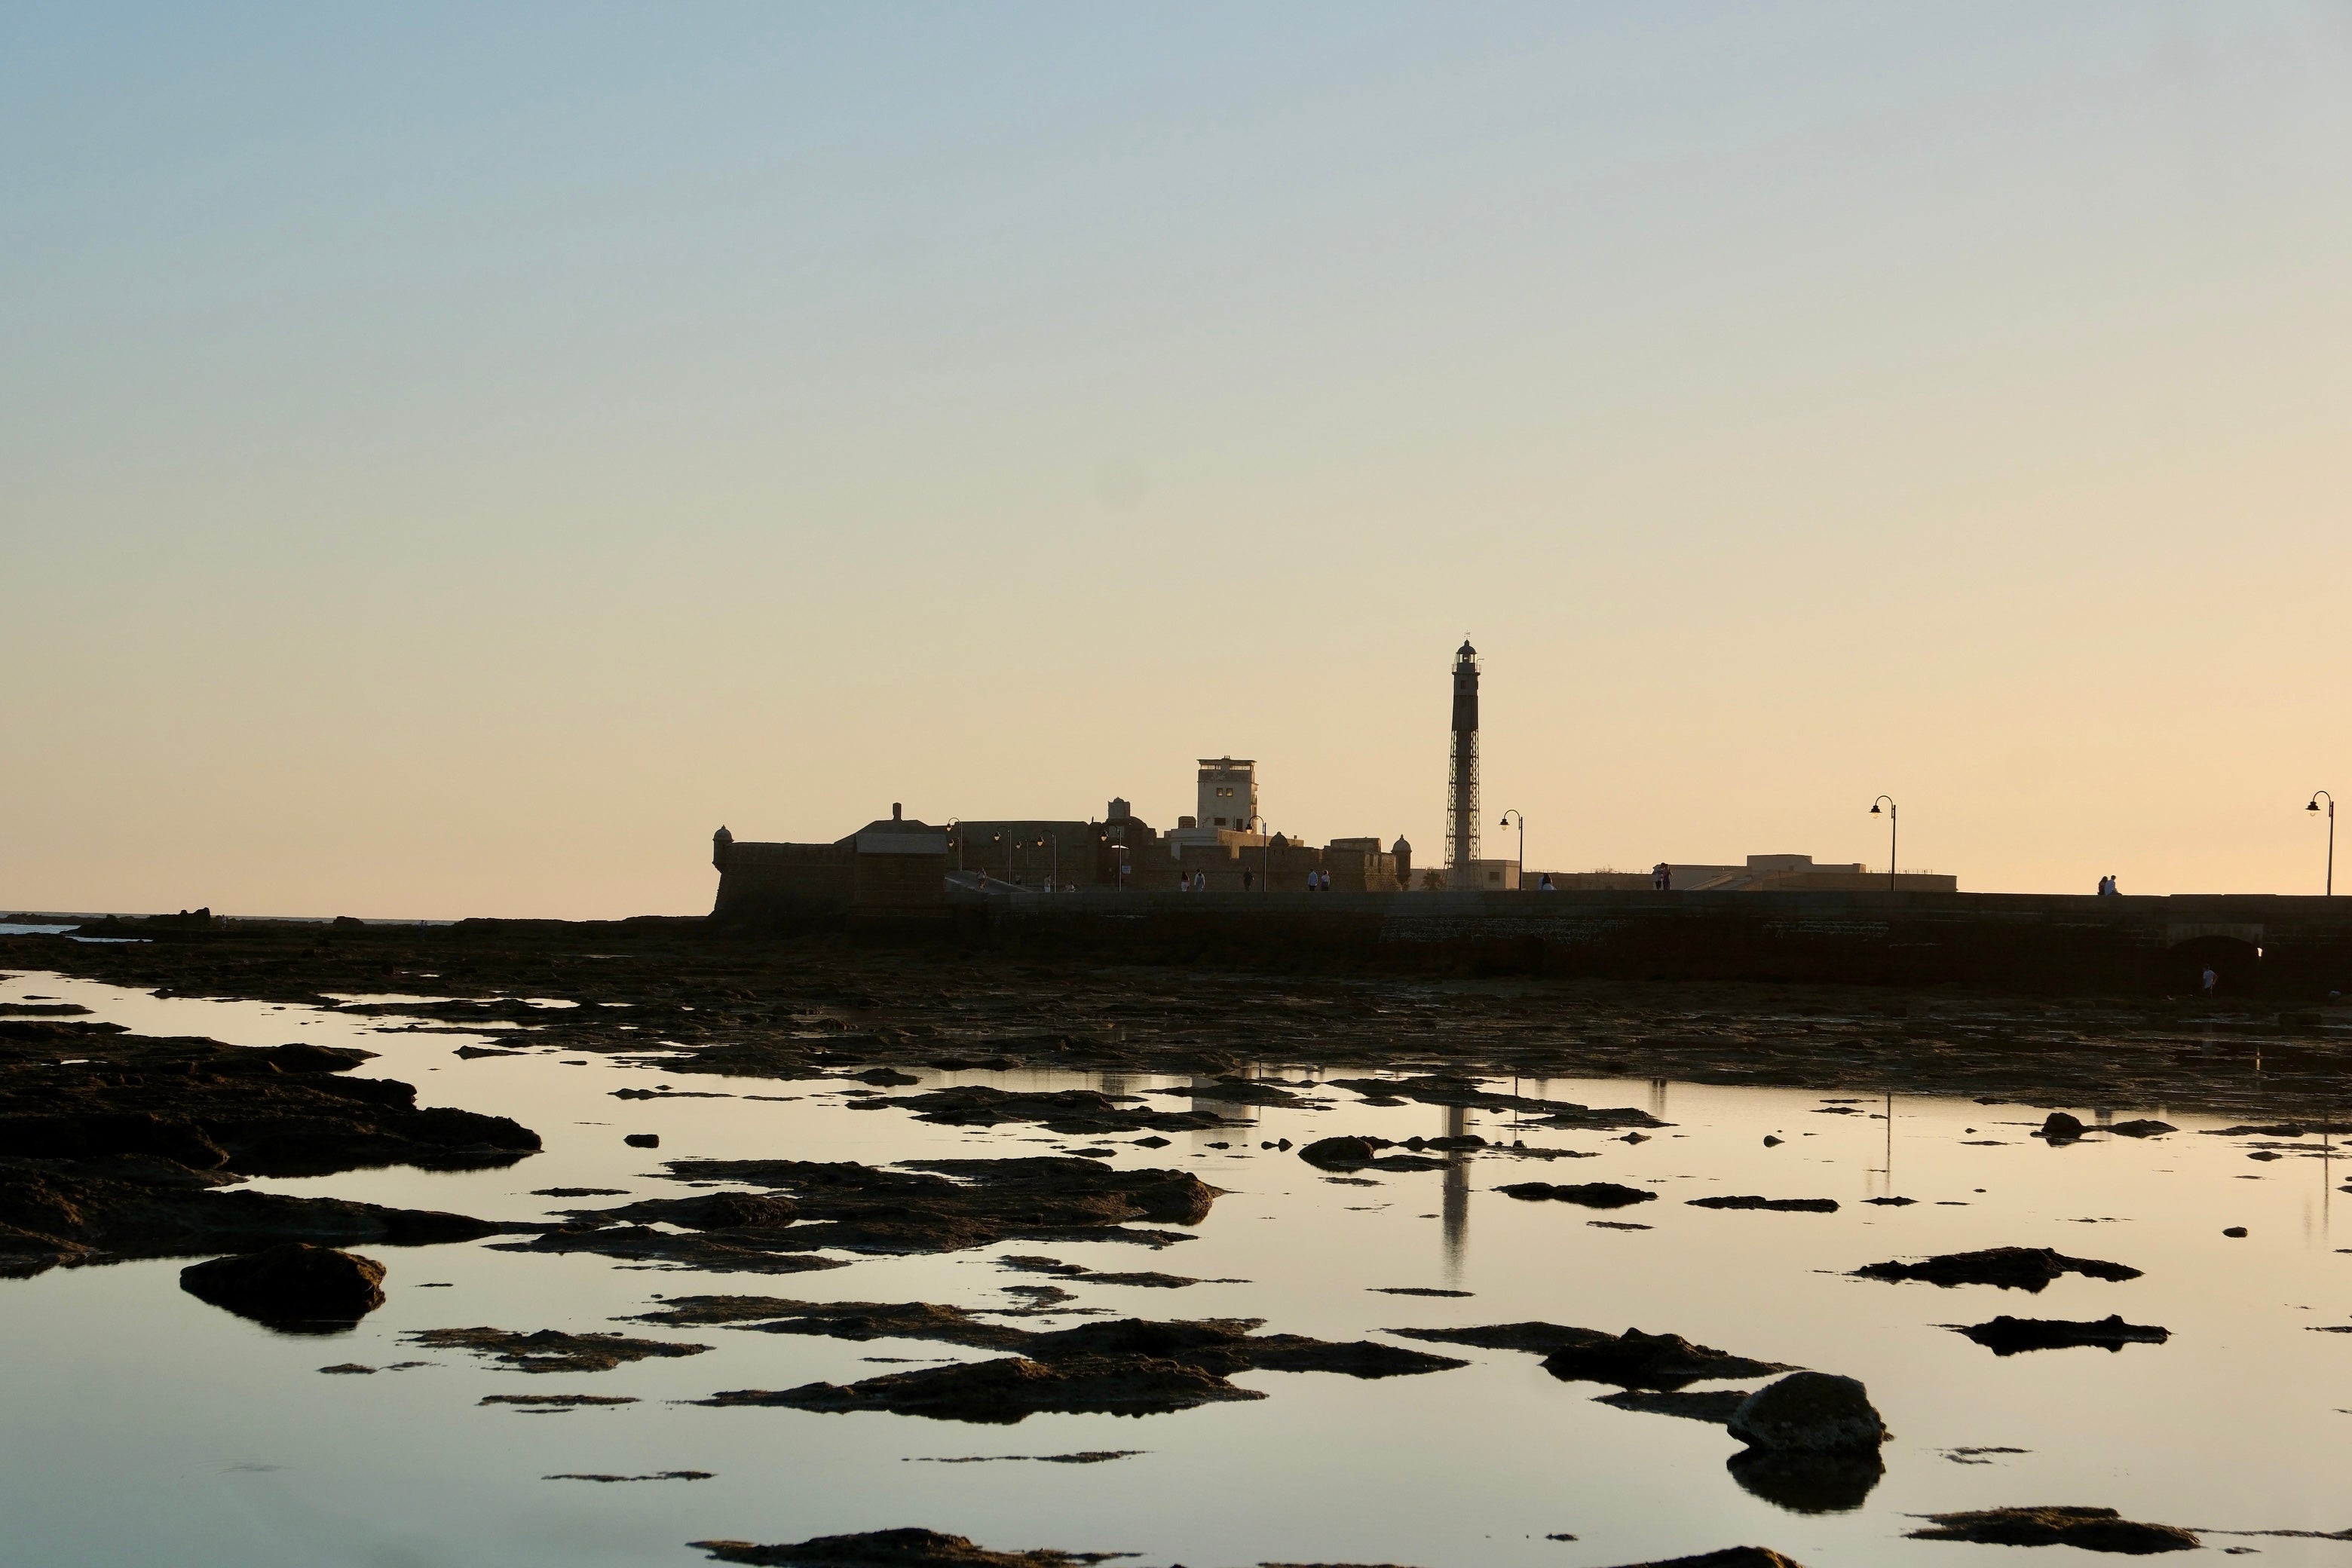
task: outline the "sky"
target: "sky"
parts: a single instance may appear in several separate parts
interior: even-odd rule
[[[1524,810],[1530,868],[1634,868],[1785,852],[1885,865],[1882,791],[1901,803],[1901,862],[1983,890],[2319,892],[2326,830],[2304,803],[2352,775],[2346,606],[2352,514],[2352,5],[2307,3],[1392,5],[11,5],[0,21],[0,908],[424,918],[699,913],[712,899],[709,836],[829,841],[877,816],[1090,817],[1116,795],[1162,826],[1190,809],[1195,758],[1255,756],[1270,825],[1313,841],[1372,833],[1440,849],[1452,652],[1466,634],[1483,656],[1485,816]]]

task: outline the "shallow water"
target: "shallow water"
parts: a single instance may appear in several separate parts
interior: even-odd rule
[[[513,1116],[541,1132],[547,1151],[503,1171],[446,1174],[396,1168],[258,1185],[517,1219],[626,1198],[548,1199],[533,1188],[590,1185],[677,1196],[660,1162],[692,1156],[865,1160],[1113,1147],[1119,1165],[1183,1165],[1226,1192],[1192,1241],[1160,1251],[1108,1242],[1009,1247],[784,1277],[687,1273],[467,1246],[382,1249],[389,1302],[349,1334],[278,1335],[179,1291],[180,1259],[60,1270],[0,1286],[0,1506],[13,1562],[208,1564],[691,1563],[696,1537],[776,1540],[919,1523],[1001,1546],[1136,1551],[1145,1564],[1352,1562],[1591,1568],[1755,1542],[1811,1565],[1937,1563],[1991,1550],[1900,1539],[1916,1513],[2011,1504],[2090,1504],[2189,1527],[2337,1530],[2352,1522],[2337,1472],[2352,1422],[2352,1335],[2307,1331],[2352,1323],[2352,1264],[2330,1235],[2337,1166],[2315,1138],[2275,1163],[2247,1159],[2258,1140],[2201,1136],[2215,1122],[2144,1105],[2106,1108],[2179,1122],[2177,1134],[2051,1148],[2030,1137],[2041,1110],[1921,1099],[1829,1105],[1843,1094],[1617,1080],[1519,1080],[1520,1091],[1599,1106],[1635,1104],[1675,1124],[1635,1144],[1600,1131],[1514,1131],[1510,1115],[1416,1106],[1244,1109],[1247,1124],[1150,1149],[1010,1125],[982,1133],[846,1109],[854,1084],[675,1076],[597,1056],[457,1057],[480,1039],[393,1016],[149,994],[52,974],[0,979],[0,1000],[64,999],[145,1034],[362,1045],[382,1054],[362,1071],[416,1083],[422,1101]],[[1531,1354],[1449,1348],[1468,1368],[1380,1381],[1260,1371],[1235,1377],[1271,1397],[1142,1418],[1042,1415],[1010,1426],[672,1404],[722,1389],[846,1381],[895,1369],[868,1358],[963,1359],[982,1353],[935,1344],[614,1324],[665,1296],[720,1292],[1010,1307],[999,1251],[1250,1282],[1152,1290],[1064,1280],[1082,1306],[1150,1317],[1255,1316],[1274,1330],[1349,1340],[1391,1328],[1543,1320],[1614,1331],[1630,1325],[1863,1379],[1893,1430],[1883,1481],[1852,1512],[1798,1514],[1745,1490],[1724,1466],[1738,1447],[1719,1427],[1596,1405],[1602,1385],[1555,1382]],[[400,1342],[404,1330],[474,1325],[625,1331],[710,1344],[709,1353],[590,1374],[528,1374]],[[1462,1131],[1599,1156],[1544,1163],[1486,1154],[1452,1169],[1339,1184],[1260,1141],[1360,1131],[1395,1139]],[[2145,1269],[2125,1284],[2066,1278],[2039,1294],[1853,1279],[1848,1270],[1881,1259],[2006,1244],[2045,1246]],[[1998,1357],[1943,1327],[2006,1313],[2165,1324],[2170,1343]],[[1606,1180],[1656,1186],[1663,1200],[1608,1214],[1502,1196],[1503,1182]],[[1135,1075],[961,1072],[923,1081],[1143,1091],[1179,1081]],[[1841,1200],[1835,1215],[1696,1210],[1682,1199],[1737,1192]],[[477,1402],[489,1393],[631,1394],[642,1403],[537,1415]],[[2346,1542],[2210,1536],[2285,1563],[2352,1562]],[[1133,1448],[1139,1456],[1093,1465],[912,1461]],[[602,1485],[543,1476],[715,1471],[712,1479]],[[368,1376],[321,1376],[324,1364],[430,1363]],[[1463,1289],[1468,1300],[1389,1296],[1376,1286]],[[612,1091],[661,1084],[679,1099],[622,1101]],[[1315,1064],[1266,1062],[1269,1076],[1319,1077]]]

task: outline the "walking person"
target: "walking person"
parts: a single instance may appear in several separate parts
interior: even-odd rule
[[[2201,991],[2203,998],[2209,1000],[2212,999],[2216,994],[2219,977],[2216,972],[2210,964],[2203,968],[2201,975]]]

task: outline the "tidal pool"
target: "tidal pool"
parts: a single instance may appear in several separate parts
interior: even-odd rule
[[[1368,1563],[1596,1568],[1753,1542],[1816,1567],[1956,1563],[2000,1549],[1904,1540],[1919,1514],[2027,1503],[2112,1506],[2128,1517],[2211,1530],[2344,1530],[2352,1511],[2338,1475],[2352,1431],[2352,1258],[2333,1245],[2334,1157],[2326,1139],[2208,1135],[2221,1122],[2147,1104],[2071,1109],[2177,1122],[2167,1136],[2042,1142],[2042,1106],[1614,1079],[1517,1080],[1521,1094],[1646,1110],[1671,1125],[1648,1133],[1520,1128],[1512,1114],[1369,1104],[1329,1088],[1310,1107],[1215,1107],[1235,1122],[1157,1149],[1008,1124],[985,1131],[924,1124],[904,1110],[854,1110],[862,1083],[667,1076],[655,1065],[540,1050],[467,1059],[457,1048],[496,1037],[300,1005],[165,997],[51,973],[0,978],[0,1002],[72,1001],[142,1034],[362,1046],[381,1054],[360,1071],[415,1083],[421,1102],[511,1116],[541,1133],[546,1150],[506,1169],[451,1174],[394,1167],[256,1185],[516,1220],[684,1192],[662,1162],[698,1157],[890,1161],[1108,1149],[1113,1165],[1186,1168],[1225,1192],[1191,1240],[1158,1250],[1108,1241],[1026,1243],[781,1277],[688,1272],[474,1245],[362,1249],[388,1265],[387,1304],[347,1334],[273,1333],[179,1290],[180,1258],[65,1268],[0,1285],[0,1510],[13,1563],[206,1564],[693,1563],[700,1537],[772,1541],[919,1524],[999,1547],[1134,1552],[1139,1563]],[[1894,1432],[1876,1486],[1844,1511],[1803,1512],[1748,1489],[1726,1465],[1739,1447],[1718,1426],[1596,1404],[1606,1385],[1555,1381],[1532,1354],[1448,1347],[1467,1367],[1379,1380],[1273,1371],[1234,1376],[1269,1397],[1139,1418],[1042,1414],[1010,1426],[679,1404],[721,1390],[838,1382],[985,1353],[919,1340],[861,1342],[622,1321],[674,1296],[717,1293],[1014,1308],[998,1254],[1040,1252],[1100,1270],[1157,1269],[1213,1281],[1172,1290],[1060,1279],[1075,1308],[1154,1318],[1257,1317],[1273,1331],[1402,1343],[1385,1331],[1545,1320],[1612,1331],[1631,1327],[1862,1379]],[[593,1373],[530,1374],[403,1341],[408,1331],[469,1326],[628,1332],[712,1348]],[[1853,1279],[1870,1262],[2012,1244],[2130,1264],[2138,1279],[2062,1279],[2038,1293]],[[1465,1133],[1593,1156],[1546,1162],[1486,1151],[1432,1172],[1327,1173],[1262,1142],[1360,1132],[1395,1140]],[[1997,1356],[1948,1328],[2006,1314],[2164,1325],[2169,1342]],[[893,1096],[952,1083],[1139,1093],[1184,1082],[1139,1074],[930,1072]],[[1506,1197],[1497,1186],[1524,1181],[1623,1183],[1660,1198],[1610,1212]],[[2251,1547],[2283,1563],[2352,1563],[2347,1542],[2212,1534],[2207,1548]],[[1838,1200],[1835,1214],[1704,1209],[1688,1199],[1743,1194]],[[634,1399],[571,1409],[481,1404],[488,1395],[557,1393]],[[545,1477],[708,1471],[709,1478],[610,1483]],[[1262,1076],[1319,1081],[1319,1063],[1265,1060]],[[1121,1450],[1133,1455],[1084,1465],[1011,1458]],[[617,1188],[614,1197],[541,1197],[551,1187]]]

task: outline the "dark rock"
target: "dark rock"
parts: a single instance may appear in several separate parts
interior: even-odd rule
[[[93,1060],[70,1066],[43,1058],[5,1059],[0,1077],[0,1158],[91,1162],[123,1156],[153,1156],[196,1170],[226,1169],[247,1175],[310,1176],[366,1166],[409,1164],[436,1169],[477,1169],[512,1163],[541,1147],[536,1134],[508,1119],[455,1110],[416,1108],[414,1086],[390,1079],[339,1078],[369,1054],[302,1045],[248,1050],[196,1039],[159,1039],[123,1035],[84,1046]]]
[[[2171,1124],[2158,1120],[2137,1119],[2109,1124],[2105,1130],[2112,1135],[2137,1138],[2156,1136],[2179,1130]]]
[[[1593,1128],[1658,1127],[1668,1125],[1647,1112],[1630,1108],[1595,1110],[1578,1104],[1488,1090],[1477,1078],[1455,1074],[1425,1074],[1405,1079],[1331,1079],[1328,1085],[1362,1094],[1370,1104],[1406,1099],[1428,1104],[1538,1114],[1545,1126]]]
[[[1297,1150],[1298,1157],[1311,1164],[1328,1169],[1352,1169],[1370,1163],[1376,1156],[1377,1141],[1360,1137],[1335,1136],[1315,1140]]]
[[[428,1347],[468,1350],[524,1372],[540,1373],[606,1371],[626,1363],[646,1359],[690,1356],[709,1351],[708,1345],[635,1339],[606,1333],[572,1334],[552,1330],[524,1333],[483,1327],[409,1331],[408,1342]]]
[[[1039,1124],[1050,1131],[1074,1135],[1150,1130],[1203,1130],[1225,1125],[1222,1118],[1211,1111],[1160,1111],[1142,1105],[1135,1096],[1115,1096],[1096,1090],[1073,1089],[1055,1091],[1011,1091],[980,1084],[946,1087],[886,1102],[912,1111],[919,1120],[947,1125],[992,1126],[1009,1122]]]
[[[790,1227],[743,1226],[699,1237],[679,1237],[642,1226],[617,1228],[627,1219],[672,1217],[671,1200],[649,1200],[611,1210],[571,1211],[567,1228],[509,1249],[593,1253],[730,1271],[783,1272],[839,1266],[837,1260],[780,1261],[775,1256],[838,1248],[878,1254],[952,1251],[1010,1240],[1099,1239],[1161,1246],[1191,1238],[1185,1233],[1132,1228],[1126,1222],[1140,1219],[1198,1225],[1220,1192],[1181,1170],[1119,1170],[1093,1160],[1058,1155],[1007,1159],[939,1159],[904,1162],[904,1168],[880,1169],[856,1163],[761,1160],[670,1162],[670,1176],[682,1181],[736,1183],[790,1193],[798,1218]]]
[[[690,1542],[718,1561],[770,1568],[1070,1568],[1130,1553],[1107,1552],[1070,1552],[1041,1549],[1021,1552],[995,1552],[980,1547],[966,1538],[922,1529],[894,1529],[859,1533],[815,1538],[796,1543],[764,1545],[738,1541],[712,1540]]]
[[[1130,1318],[1105,1320],[1060,1330],[1035,1331],[1003,1321],[1003,1312],[982,1317],[961,1308],[930,1303],[814,1302],[752,1297],[682,1297],[642,1316],[643,1321],[678,1325],[728,1322],[768,1332],[818,1335],[856,1341],[887,1338],[927,1340],[1013,1352],[1044,1363],[1128,1356],[1177,1362],[1221,1374],[1253,1369],[1328,1372],[1370,1378],[1446,1370],[1466,1364],[1457,1359],[1365,1341],[1333,1342],[1288,1334],[1259,1335],[1260,1319],[1226,1319],[1162,1321]]]
[[[1591,1208],[1614,1209],[1657,1199],[1655,1191],[1607,1182],[1559,1184],[1530,1182],[1501,1185],[1496,1190],[1521,1201],[1559,1201]]]
[[[1742,1546],[1719,1550],[1703,1554],[1629,1565],[1625,1568],[1803,1568],[1801,1564],[1770,1549]]]
[[[2003,1315],[1982,1323],[1959,1327],[1958,1331],[2004,1357],[2028,1351],[2096,1345],[2116,1352],[2126,1343],[2165,1343],[2168,1339],[2168,1331],[2162,1327],[2126,1323],[2118,1314],[2095,1321],[2022,1319]]]
[[[1787,1375],[1747,1396],[1727,1423],[1732,1435],[1751,1447],[1775,1452],[1822,1453],[1876,1449],[1890,1435],[1858,1379],[1803,1370]]]
[[[660,1141],[658,1134],[646,1133],[626,1134],[624,1141],[627,1146],[641,1148],[655,1148],[659,1146]]]
[[[1839,1210],[1837,1200],[1823,1198],[1771,1199],[1755,1195],[1728,1195],[1688,1200],[1689,1205],[1715,1209],[1831,1213]]]
[[[525,1242],[494,1243],[494,1249],[565,1254],[589,1254],[667,1268],[725,1273],[794,1274],[846,1267],[849,1260],[822,1257],[802,1249],[805,1239],[773,1227],[729,1229],[682,1235],[643,1225],[585,1229],[558,1229]]]
[[[1622,1335],[1538,1321],[1454,1329],[1398,1329],[1386,1331],[1400,1337],[1426,1342],[1528,1352],[1546,1355],[1545,1369],[1564,1381],[1591,1381],[1633,1387],[1670,1389],[1704,1379],[1734,1379],[1793,1370],[1784,1364],[1756,1361],[1691,1342],[1674,1334],[1649,1334],[1630,1327]]]
[[[1545,1358],[1544,1370],[1564,1381],[1591,1381],[1615,1384],[1621,1386],[1670,1389],[1704,1378],[1737,1378],[1790,1370],[1782,1364],[1752,1361],[1692,1342],[1675,1334],[1649,1334],[1631,1327],[1619,1336],[1600,1335],[1582,1342],[1564,1344]]]
[[[846,1076],[855,1080],[879,1087],[898,1087],[920,1082],[919,1076],[885,1067],[877,1067]]]
[[[2078,1119],[2064,1111],[2052,1111],[2047,1117],[2042,1126],[2035,1135],[2053,1142],[2078,1141],[2086,1131],[2085,1125]]]
[[[1983,1284],[2037,1292],[2060,1277],[2071,1272],[2114,1282],[2140,1277],[2142,1270],[2109,1262],[2069,1257],[2049,1248],[2005,1247],[1965,1253],[1934,1256],[1916,1263],[1891,1261],[1871,1265],[1855,1271],[1858,1277],[1887,1280],[1925,1280],[1945,1288],[1966,1284]]]
[[[671,1199],[647,1199],[610,1210],[571,1211],[571,1217],[597,1221],[622,1220],[635,1223],[667,1223],[699,1230],[772,1229],[791,1225],[798,1216],[798,1206],[792,1199],[769,1194],[723,1192]]]
[[[1369,1288],[1372,1292],[1402,1296],[1441,1298],[1468,1298],[1474,1296],[1475,1292],[1447,1289],[1419,1287],[1400,1288]]]
[[[1762,1145],[1769,1148],[1780,1146],[1784,1141],[1780,1138],[1771,1135],[1767,1135],[1761,1140]]]
[[[1264,1081],[1225,1077],[1206,1085],[1177,1086],[1158,1089],[1152,1092],[1204,1100],[1261,1105],[1286,1105],[1297,1103],[1299,1097],[1282,1087]]]
[[[2201,1543],[2196,1533],[2182,1528],[2126,1521],[2113,1509],[2043,1506],[2005,1508],[1928,1515],[1932,1527],[1908,1532],[1908,1538],[2019,1546],[2064,1545],[2093,1551],[2143,1554],[2198,1548]]]
[[[102,1262],[116,1258],[251,1251],[286,1243],[413,1246],[473,1239],[520,1228],[450,1214],[389,1208],[349,1200],[307,1197],[247,1189],[214,1190],[235,1178],[218,1172],[194,1172],[166,1159],[142,1157],[69,1164],[0,1160],[0,1276],[35,1274],[61,1261]]]
[[[1253,1400],[1266,1397],[1194,1364],[1139,1355],[1082,1356],[1052,1363],[1014,1357],[887,1374],[845,1385],[817,1382],[785,1391],[740,1390],[722,1392],[697,1403],[715,1406],[771,1405],[828,1413],[875,1410],[974,1423],[1013,1424],[1039,1412],[1096,1413],[1131,1415],[1172,1412],[1214,1402]]]
[[[386,1268],[379,1262],[330,1247],[296,1243],[273,1247],[256,1253],[226,1257],[186,1267],[180,1274],[181,1289],[226,1310],[290,1331],[333,1332],[348,1329],[385,1300],[381,1286]]]
[[[2235,1238],[2244,1238],[2250,1234],[2246,1226],[2232,1226],[2224,1228],[2221,1233],[2225,1237]]]
[[[478,1403],[480,1406],[512,1405],[536,1411],[551,1411],[584,1407],[619,1405],[638,1403],[636,1396],[598,1395],[575,1394],[499,1394],[483,1396]]]

